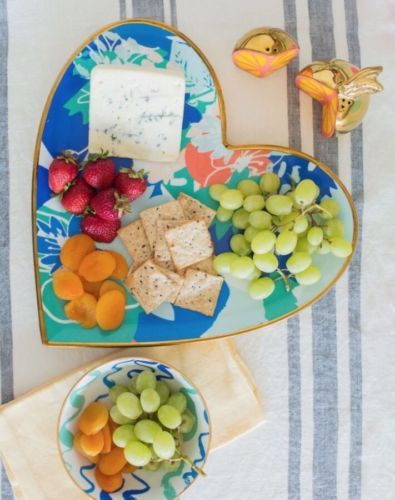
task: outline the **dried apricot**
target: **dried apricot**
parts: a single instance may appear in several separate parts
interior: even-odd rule
[[[127,461],[124,454],[124,450],[118,447],[114,447],[110,452],[106,454],[101,457],[98,463],[98,467],[101,472],[106,475],[112,475],[117,473],[121,471],[125,465],[126,465]]]
[[[104,441],[103,450],[102,448],[102,453],[108,453],[111,451],[112,445],[112,434],[110,430],[110,428],[108,424],[105,425],[102,430]]]
[[[128,272],[129,268],[128,264],[125,258],[119,253],[118,252],[109,250],[108,252],[113,256],[116,262],[116,266],[114,270],[111,275],[111,277],[122,280],[125,278]]]
[[[85,279],[81,277],[81,281],[83,285],[84,291],[95,296],[97,300],[99,297],[100,288],[103,282],[102,281],[94,282],[89,282],[85,280]]]
[[[108,410],[106,406],[99,402],[92,402],[85,408],[80,417],[78,423],[80,431],[87,435],[91,435],[95,434],[101,430],[107,423],[109,418],[109,414]]]
[[[134,466],[128,463],[123,467],[123,468],[121,472],[124,473],[133,473],[136,469],[137,471],[137,467]]]
[[[91,328],[97,325],[96,318],[96,310],[97,302],[96,298],[92,295],[84,292],[82,296],[72,300],[66,304],[64,308],[65,314],[68,319],[74,320],[78,322],[85,328]]]
[[[81,280],[79,276],[73,272],[65,269],[60,269],[54,273],[53,278],[53,286],[54,292],[57,297],[61,299],[67,300],[71,300],[80,297],[84,293],[83,286]]]
[[[102,282],[99,293],[99,297],[110,291],[115,290],[120,291],[124,296],[126,302],[126,292],[123,286],[111,280],[106,280]]]
[[[86,454],[83,450],[80,443],[81,437],[83,434],[81,432],[77,432],[74,436],[73,441],[73,445],[77,453],[83,456],[89,460],[91,462],[97,464],[99,460],[99,455],[91,456]]]
[[[68,238],[62,247],[60,254],[60,260],[63,265],[64,266],[73,271],[77,271],[82,260],[85,256],[95,250],[95,243],[93,239],[87,235],[83,234],[78,234]]]
[[[115,423],[111,418],[111,416],[110,415],[108,422],[108,424],[110,431],[112,437],[113,432],[118,428],[118,424]]]
[[[102,281],[110,276],[113,272],[116,266],[115,258],[109,253],[110,252],[97,250],[92,252],[84,257],[79,267],[78,272],[86,281],[93,282]]]
[[[119,327],[123,323],[125,312],[125,299],[123,294],[117,290],[113,290],[107,292],[99,298],[96,308],[96,319],[99,326],[102,330],[112,330]]]
[[[81,448],[85,454],[92,456],[96,456],[102,451],[104,444],[104,439],[102,431],[100,431],[95,434],[87,435],[82,433],[80,440],[80,444]]]
[[[116,474],[112,475],[106,475],[100,472],[97,466],[95,469],[95,477],[98,484],[102,490],[109,493],[113,492],[117,490],[122,487],[123,481],[122,475],[120,472]]]

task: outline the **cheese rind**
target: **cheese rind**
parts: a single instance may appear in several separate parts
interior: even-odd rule
[[[130,158],[153,161],[173,161],[177,159],[180,149],[185,93],[185,77],[183,71],[174,69],[145,68],[133,65],[98,65],[91,71],[89,119],[89,153],[99,153],[102,149],[108,151],[110,156]]]

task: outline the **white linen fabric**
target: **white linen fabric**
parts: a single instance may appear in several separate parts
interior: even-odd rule
[[[175,25],[200,47],[214,66],[222,86],[227,110],[228,139],[231,144],[255,143],[289,145],[316,156],[340,175],[357,204],[361,225],[360,242],[349,270],[333,290],[313,306],[288,321],[237,338],[238,349],[254,375],[265,402],[266,424],[212,454],[207,464],[208,477],[184,495],[187,500],[253,500],[257,499],[286,500],[393,500],[395,493],[395,341],[394,244],[395,129],[391,111],[395,106],[395,6],[390,0],[287,0],[267,2],[260,0],[68,0],[62,3],[49,0],[0,0],[0,263],[1,394],[4,403],[56,375],[103,355],[104,349],[66,349],[42,347],[38,328],[31,242],[30,201],[32,160],[36,133],[43,105],[56,75],[75,47],[101,26],[125,17],[150,17]],[[315,59],[337,56],[362,66],[383,65],[385,69],[380,77],[386,92],[371,98],[371,107],[362,125],[350,134],[328,140],[319,137],[320,108],[294,88],[293,79],[297,70]],[[300,41],[300,57],[284,69],[263,80],[256,79],[234,67],[229,56],[236,40],[248,30],[262,25],[285,28]],[[13,497],[3,472],[2,499]]]

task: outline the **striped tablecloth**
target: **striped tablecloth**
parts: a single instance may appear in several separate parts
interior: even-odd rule
[[[30,191],[32,159],[36,131],[44,101],[57,74],[67,57],[87,36],[105,24],[127,17],[151,17],[177,26],[202,48],[218,73],[227,106],[228,136],[230,143],[260,143],[288,145],[316,156],[339,174],[356,200],[361,226],[360,241],[350,269],[333,290],[311,308],[292,319],[259,332],[242,336],[237,340],[240,352],[251,368],[266,402],[267,424],[212,455],[207,466],[208,478],[189,490],[184,498],[200,500],[310,499],[391,500],[395,499],[395,413],[394,216],[394,120],[392,114],[395,103],[395,4],[389,0],[187,0],[0,0],[0,267],[1,395],[5,402],[57,374],[62,373],[102,354],[104,350],[62,349],[42,347],[38,330],[32,262],[30,216]],[[320,109],[292,86],[295,72],[313,59],[335,57],[351,60],[355,65],[385,65],[381,80],[387,91],[372,98],[372,106],[362,127],[338,139],[324,140],[319,135]],[[301,49],[299,60],[265,80],[255,79],[233,67],[229,56],[234,43],[244,32],[260,25],[283,27],[298,39]],[[12,499],[8,481],[2,473],[2,499]]]

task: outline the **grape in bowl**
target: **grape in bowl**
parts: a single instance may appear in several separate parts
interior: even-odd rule
[[[83,376],[73,387],[65,400],[60,413],[58,425],[58,443],[60,454],[66,470],[76,485],[92,498],[120,499],[136,495],[145,499],[173,498],[179,495],[200,475],[204,475],[203,467],[209,451],[211,431],[207,408],[204,400],[196,387],[175,369],[162,362],[141,358],[120,358],[98,366]]]

